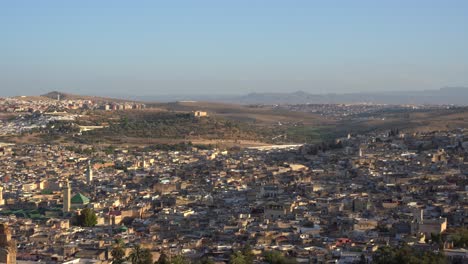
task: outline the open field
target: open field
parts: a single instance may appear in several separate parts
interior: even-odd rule
[[[294,112],[285,110],[277,109],[273,107],[256,107],[241,105],[206,102],[176,102],[178,103],[156,104],[148,104],[149,107],[156,107],[160,109],[165,109],[169,111],[184,112],[189,112],[198,110],[207,112],[211,115],[244,122],[250,122],[258,124],[277,124],[278,122],[285,123],[298,123],[318,125],[328,124],[332,121],[326,119],[319,115],[310,113]]]
[[[468,128],[468,108],[456,108],[454,109],[441,109],[435,110],[413,111],[394,113],[383,113],[378,115],[380,116],[367,119],[360,119],[358,118],[339,122],[333,130],[336,135],[344,135],[347,133],[365,133],[375,131],[383,131],[397,128],[401,131],[410,133],[417,132],[441,131],[459,128]]]
[[[102,147],[111,145],[116,146],[146,146],[158,144],[164,144],[171,145],[183,143],[191,143],[194,145],[208,145],[215,146],[221,148],[230,148],[235,146],[240,147],[253,147],[266,146],[270,144],[262,142],[250,140],[246,140],[214,139],[199,139],[191,138],[181,139],[159,138],[152,138],[130,137],[123,137],[121,138],[105,138],[100,141],[98,141],[93,145],[98,146],[102,146]]]
[[[147,103],[147,108],[143,110],[111,111],[95,110],[85,110],[77,113],[81,116],[73,123],[83,126],[103,126],[107,128],[86,132],[82,135],[76,135],[76,132],[48,131],[41,133],[2,137],[1,141],[19,143],[47,143],[53,142],[63,144],[81,143],[85,144],[144,145],[159,143],[164,144],[176,144],[182,142],[191,142],[195,144],[200,144],[224,146],[257,146],[275,144],[315,143],[345,136],[349,133],[361,134],[376,131],[383,131],[396,128],[407,132],[444,130],[458,128],[468,128],[468,108],[434,109],[399,111],[383,111],[378,113],[354,116],[347,119],[337,120],[329,116],[325,117],[319,114],[289,111],[271,106],[250,106],[220,103],[205,102]],[[208,112],[208,117],[196,118],[189,114],[194,111],[204,111]],[[7,120],[15,116],[13,114],[0,114],[0,120]]]

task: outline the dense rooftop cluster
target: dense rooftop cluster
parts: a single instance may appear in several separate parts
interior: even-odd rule
[[[17,112],[49,112],[52,110],[87,110],[91,109],[114,110],[118,110],[141,109],[145,108],[145,105],[140,103],[121,101],[123,102],[106,102],[101,100],[97,101],[90,100],[76,99],[53,100],[48,98],[40,98],[16,97],[14,98],[0,98],[0,112],[14,113]]]
[[[463,130],[444,132],[405,134],[395,130],[385,134],[353,135],[338,140],[335,148],[326,148],[322,145],[304,145],[300,147],[249,149],[230,151],[190,148],[182,151],[156,150],[152,148],[105,148],[83,145],[72,147],[53,145],[2,145],[0,149],[0,177],[3,185],[1,219],[8,224],[17,243],[17,259],[53,262],[80,261],[109,262],[113,260],[111,252],[117,238],[121,240],[127,256],[135,245],[148,249],[155,262],[161,254],[175,257],[183,255],[188,259],[210,259],[216,262],[227,262],[234,251],[249,244],[258,262],[266,251],[276,250],[299,262],[323,263],[331,261],[346,263],[372,260],[379,248],[406,244],[416,251],[441,252],[449,259],[466,261],[466,240],[458,234],[466,232],[468,156],[468,132]],[[83,208],[89,208],[96,216],[95,223],[83,224],[77,215],[84,214]]]

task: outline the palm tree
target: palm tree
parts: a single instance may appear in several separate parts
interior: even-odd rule
[[[123,248],[124,244],[122,240],[116,239],[116,240],[113,247],[111,251],[111,254],[113,258],[112,264],[121,264],[125,262],[125,252]]]
[[[230,264],[247,264],[246,258],[245,257],[242,253],[241,251],[235,251],[230,257]]]
[[[135,245],[132,250],[132,251],[129,256],[129,260],[130,260],[132,264],[153,264],[152,257],[150,250],[141,248],[141,246],[139,245]]]
[[[160,255],[159,259],[157,259],[159,260],[154,263],[156,264],[169,264],[171,263],[168,256],[164,253],[166,252],[162,252]]]
[[[190,262],[182,255],[178,255],[174,257],[173,257],[171,261],[172,264],[186,264]]]

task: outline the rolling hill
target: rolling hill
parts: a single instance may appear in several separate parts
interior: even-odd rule
[[[60,137],[60,142],[81,142],[94,143],[99,142],[113,144],[149,144],[153,142],[167,142],[174,143],[191,141],[209,144],[228,141],[234,145],[240,145],[242,141],[252,144],[310,143],[342,137],[349,133],[364,133],[387,130],[397,128],[401,131],[410,132],[444,130],[459,128],[468,128],[468,107],[452,107],[433,109],[411,109],[399,111],[386,111],[340,119],[313,113],[291,111],[273,106],[263,105],[245,105],[217,102],[206,102],[183,101],[167,103],[147,103],[147,109],[141,110],[117,111],[86,111],[76,122],[80,125],[105,125],[107,128],[86,133],[81,137],[70,138],[66,135]],[[61,99],[77,99],[100,100],[107,102],[122,99],[114,99],[101,97],[74,95],[56,92],[52,92],[38,98],[46,98],[50,100],[60,94]],[[200,119],[193,118],[190,113],[198,110],[208,112],[208,117]],[[55,140],[48,136],[46,140]]]
[[[88,100],[96,102],[125,102],[132,101],[134,100],[129,100],[121,99],[106,97],[95,96],[81,95],[66,93],[56,91],[52,91],[52,92],[47,93],[40,96],[40,97],[45,98],[56,100],[60,97],[60,100]]]

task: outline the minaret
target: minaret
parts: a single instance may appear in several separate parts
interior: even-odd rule
[[[417,224],[423,224],[424,220],[424,210],[420,208],[414,208],[413,211],[413,216],[416,221]]]
[[[145,155],[143,155],[142,160],[142,169],[144,170],[146,167],[146,162]]]
[[[93,172],[91,162],[92,161],[88,160],[88,166],[86,172],[86,181],[88,185],[92,183],[93,179]]]
[[[16,264],[16,241],[12,239],[11,235],[11,231],[6,223],[1,223],[0,226],[0,263],[12,264]]]
[[[63,212],[65,213],[70,212],[71,198],[71,190],[70,185],[68,180],[67,178],[64,189],[63,190]]]
[[[3,198],[3,186],[0,185],[0,206],[4,205],[5,203],[4,199]]]

